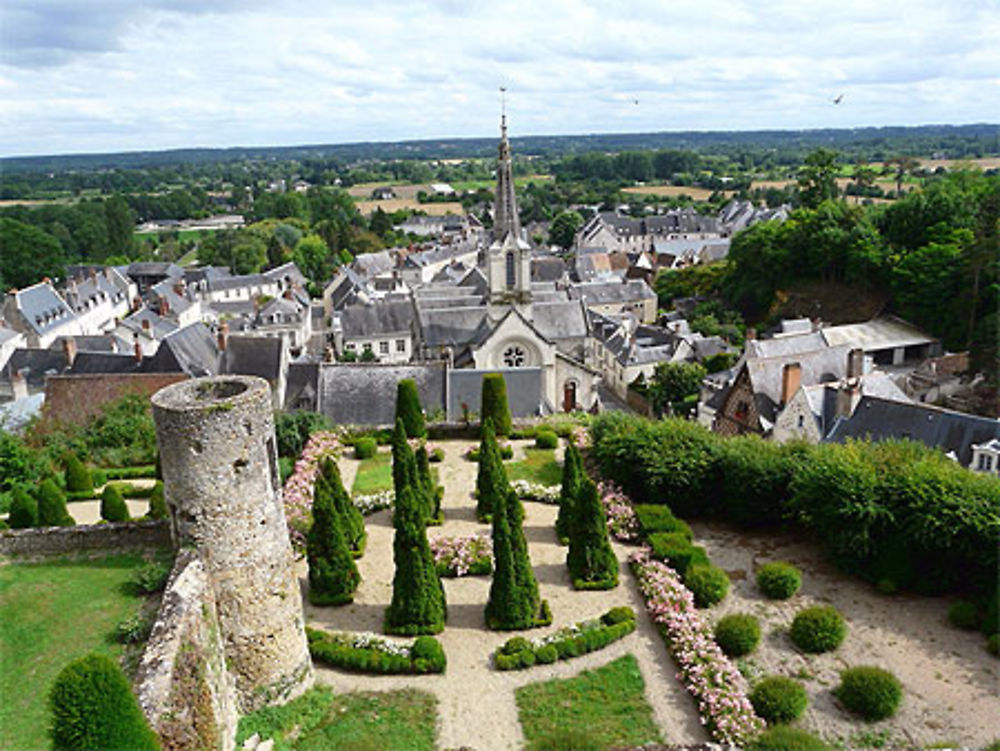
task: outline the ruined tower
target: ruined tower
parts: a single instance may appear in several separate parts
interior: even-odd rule
[[[304,630],[303,608],[281,500],[270,392],[267,382],[258,377],[226,376],[194,379],[174,384],[157,392],[152,399],[165,488],[175,546],[194,546],[203,562],[215,596],[219,626],[225,647],[226,665],[235,682],[240,712],[246,713],[268,703],[293,698],[311,685],[313,673]]]

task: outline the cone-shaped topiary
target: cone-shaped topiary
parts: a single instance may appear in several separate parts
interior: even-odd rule
[[[505,381],[503,375],[499,373],[490,373],[483,376],[481,399],[481,419],[484,426],[487,419],[491,419],[496,436],[509,436],[512,427],[510,411],[507,398]]]
[[[402,488],[406,487],[410,489],[421,513],[425,526],[430,520],[430,514],[434,504],[433,498],[425,490],[425,485],[421,478],[415,454],[407,441],[405,429],[401,420],[397,419],[392,441],[393,462],[392,467],[394,490],[397,498]]]
[[[153,751],[160,748],[156,736],[150,729],[123,673],[114,661],[103,655],[91,654],[71,662],[59,673],[49,693],[49,704],[52,715],[51,735],[55,751]]]
[[[85,466],[75,454],[70,453],[66,455],[65,466],[65,474],[67,490],[73,492],[92,492],[94,488],[92,474],[89,468]]]
[[[16,529],[24,529],[33,527],[38,524],[38,504],[35,498],[21,487],[17,487],[13,490],[8,519],[9,528]]]
[[[320,464],[320,473],[330,493],[335,510],[340,516],[340,524],[345,540],[355,557],[359,556],[364,551],[367,535],[363,516],[351,500],[343,484],[337,463],[330,457],[325,457]]]
[[[168,510],[165,501],[163,481],[157,480],[149,499],[149,506],[147,514],[149,519],[159,520],[168,518]]]
[[[395,530],[393,546],[395,569],[392,600],[386,612],[385,625],[387,633],[409,635],[438,633],[443,629],[446,613],[444,593],[427,539],[421,504],[412,487],[404,486],[397,491],[393,515],[393,523]]]
[[[581,482],[584,476],[581,457],[578,448],[570,441],[565,450],[559,504],[559,509],[555,527],[560,544],[568,544],[574,510],[580,487]]]
[[[495,506],[506,497],[509,487],[503,463],[493,429],[492,419],[487,418],[483,425],[478,461],[477,488],[477,517],[481,520],[485,521],[489,519]]]
[[[609,540],[605,515],[595,484],[587,478],[581,484],[571,523],[567,564],[576,589],[611,589],[618,585],[618,562]]]
[[[327,480],[324,472],[319,472],[316,478],[312,508],[313,522],[307,537],[307,556],[309,571],[309,600],[316,605],[339,605],[351,602],[360,580],[344,529],[344,520],[335,505],[334,492]]]
[[[522,527],[523,509],[515,492],[509,491],[506,497],[496,503],[492,517],[494,569],[489,598],[486,608],[486,621],[490,628],[500,630],[524,629],[539,625],[540,601],[537,583],[532,570]]]
[[[118,488],[113,484],[107,484],[102,492],[100,508],[100,514],[102,519],[109,522],[125,522],[129,521],[129,514],[127,506]]]
[[[418,476],[420,480],[426,503],[426,516],[429,523],[438,524],[443,523],[443,517],[440,506],[440,500],[430,471],[429,458],[426,447],[420,446],[415,452],[415,458]]]
[[[75,524],[67,509],[65,496],[52,479],[46,479],[38,486],[35,497],[38,503],[38,526],[71,526]]]
[[[397,386],[397,397],[395,418],[402,421],[408,438],[425,437],[427,431],[424,417],[421,406],[416,382],[412,379],[402,379]]]

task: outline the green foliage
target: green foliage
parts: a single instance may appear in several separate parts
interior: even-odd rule
[[[392,441],[392,449],[393,462],[392,466],[393,486],[398,499],[401,488],[409,487],[425,524],[438,519],[435,513],[437,501],[429,474],[429,470],[425,465],[423,474],[418,465],[416,455],[407,441],[405,428],[401,419],[397,419]]]
[[[715,297],[721,293],[723,281],[726,275],[726,265],[724,261],[707,264],[699,264],[679,269],[665,269],[660,271],[654,280],[654,288],[658,296],[659,308],[671,309],[675,299],[697,296],[708,297]]]
[[[568,544],[577,501],[582,483],[585,478],[580,451],[573,442],[568,442],[564,452],[558,514],[555,524],[556,534],[561,544]]]
[[[275,413],[275,431],[278,456],[285,457],[298,458],[310,436],[315,432],[332,428],[332,424],[328,418],[315,412],[299,411]]]
[[[794,644],[804,651],[811,653],[821,653],[835,650],[843,641],[847,632],[847,626],[841,614],[832,606],[812,606],[800,610],[796,615],[791,625],[790,636]]]
[[[88,424],[83,434],[91,459],[97,463],[112,466],[129,466],[154,463],[157,455],[155,428],[153,421],[148,397],[133,394],[125,396],[103,406],[100,415]]]
[[[674,516],[669,507],[663,505],[641,504],[633,507],[638,520],[640,529],[644,537],[648,538],[652,535],[658,533],[681,533],[689,542],[692,538],[692,532],[688,524]]]
[[[92,475],[88,467],[83,464],[75,454],[71,453],[66,456],[65,465],[66,489],[75,492],[92,492],[94,488]]]
[[[0,247],[4,248],[0,256],[0,280],[5,285],[4,289],[26,287],[41,281],[43,277],[63,278],[65,274],[66,257],[58,240],[50,234],[28,224],[8,218],[0,218]]]
[[[682,531],[680,532],[660,532],[649,535],[647,541],[652,551],[652,557],[665,562],[683,576],[692,565],[708,565],[709,561],[707,555],[702,547],[692,545],[689,535]]]
[[[65,496],[52,479],[46,479],[38,486],[35,497],[38,503],[38,526],[73,526],[74,522],[67,509]]]
[[[439,633],[444,627],[446,612],[444,590],[437,573],[426,535],[424,507],[419,497],[419,487],[415,484],[397,488],[393,519],[395,532],[393,546],[395,569],[392,600],[386,612],[385,625],[389,633],[413,635]],[[397,420],[397,433],[401,428],[401,423]]]
[[[171,571],[171,562],[163,560],[157,560],[145,564],[134,570],[130,578],[130,585],[133,591],[138,594],[150,594],[161,591],[165,588]]]
[[[690,566],[683,574],[684,585],[692,591],[697,608],[707,608],[718,603],[728,594],[730,583],[729,578],[725,571],[715,565],[695,564]]]
[[[501,505],[509,489],[507,478],[494,433],[492,419],[487,417],[483,422],[478,461],[479,462],[476,485],[476,494],[477,502],[476,513],[478,519],[485,520],[491,517],[496,506]]]
[[[721,352],[709,356],[704,359],[703,364],[708,374],[721,372],[732,368],[738,359],[738,354],[729,352]]]
[[[49,692],[49,704],[52,715],[51,735],[54,749],[61,751],[151,751],[159,748],[157,738],[148,726],[126,678],[116,663],[104,655],[92,654],[69,663],[60,673]]]
[[[439,642],[432,636],[419,636],[410,649],[408,655],[389,652],[374,645],[365,647],[355,646],[350,636],[332,634],[307,627],[306,631],[309,644],[309,651],[314,660],[333,667],[353,672],[371,674],[415,674],[444,673],[446,666],[446,656]]]
[[[443,524],[443,515],[441,511],[441,502],[443,494],[443,488],[435,485],[430,468],[430,460],[425,446],[421,445],[415,452],[415,459],[417,471],[417,475],[424,498],[426,518],[429,524]]]
[[[779,675],[767,676],[755,685],[749,696],[756,713],[770,725],[789,723],[799,718],[808,706],[808,698],[804,688],[798,681]]]
[[[961,600],[954,603],[949,607],[948,614],[949,621],[957,628],[969,630],[974,630],[979,628],[981,621],[979,609],[974,602],[966,600]]]
[[[549,243],[557,245],[566,250],[573,246],[575,234],[583,223],[583,219],[578,212],[571,210],[565,210],[556,215],[550,226],[549,237]]]
[[[505,381],[501,373],[489,373],[483,376],[481,399],[481,416],[484,427],[487,419],[491,420],[496,436],[508,436],[512,428],[511,416],[508,404]]]
[[[892,673],[874,666],[858,666],[842,670],[840,676],[841,682],[834,691],[835,695],[848,710],[870,721],[884,719],[893,716],[902,700],[902,685]]]
[[[987,651],[995,657],[1000,657],[1000,634],[994,633],[987,638]]]
[[[788,599],[796,593],[801,585],[801,575],[799,571],[794,565],[784,562],[769,562],[761,566],[757,571],[756,580],[757,586],[767,598],[781,600]]]
[[[493,662],[497,669],[502,671],[524,669],[539,664],[544,665],[553,663],[561,659],[568,659],[601,649],[631,633],[636,627],[635,613],[632,609],[624,606],[611,609],[597,621],[587,621],[559,631],[546,639],[544,644],[536,645],[519,635],[509,639],[493,654]]]
[[[714,630],[715,641],[728,657],[741,657],[753,652],[760,640],[761,633],[758,619],[753,615],[745,613],[735,613],[722,617],[716,624]]]
[[[351,602],[360,580],[360,575],[354,562],[351,550],[347,520],[342,515],[335,497],[338,492],[345,495],[336,466],[330,459],[324,459],[316,478],[312,508],[313,523],[307,535],[307,556],[309,572],[309,600],[316,605],[339,605]]]
[[[814,735],[799,728],[782,725],[767,728],[764,732],[749,742],[746,751],[833,751],[833,747]]]
[[[753,435],[718,441],[717,453],[719,486],[718,498],[722,506],[722,513],[726,519],[742,526],[753,527],[775,525],[782,520],[785,502],[790,493],[789,487],[795,472],[809,450],[804,444],[778,444]]]
[[[396,413],[395,414],[396,420],[402,420],[408,438],[426,437],[427,431],[416,382],[412,379],[401,379],[397,385]]]
[[[125,644],[132,644],[145,641],[148,637],[151,631],[153,624],[149,619],[140,614],[134,614],[124,619],[117,624],[115,630],[115,636],[118,642]]]
[[[154,520],[167,519],[169,515],[165,500],[163,482],[158,480],[154,486],[153,491],[149,497],[149,507],[147,515],[149,518]]]
[[[374,438],[368,437],[361,437],[354,443],[355,454],[355,458],[361,460],[373,457],[377,452],[377,444]]]
[[[648,386],[648,394],[654,408],[659,413],[671,412],[676,405],[682,402],[688,397],[699,393],[702,381],[708,372],[701,364],[684,362],[679,363],[665,362],[657,365]]]
[[[835,180],[840,169],[837,164],[838,156],[837,152],[826,148],[818,148],[806,157],[800,171],[798,182],[800,191],[800,199],[805,207],[815,208],[825,201],[834,199],[840,194]]]
[[[102,519],[109,522],[125,522],[129,521],[129,514],[127,506],[117,486],[113,484],[107,484],[104,489],[101,496],[100,513]]]
[[[595,484],[588,479],[583,479],[579,487],[570,521],[569,548],[567,556],[567,566],[576,589],[611,589],[618,585],[618,561],[609,541],[606,518]]]
[[[522,528],[523,518],[523,508],[515,492],[508,490],[505,496],[497,497],[492,514],[492,534],[494,567],[489,596],[485,611],[487,624],[490,628],[500,630],[513,630],[530,628],[539,624],[541,603],[537,583],[534,577]]]
[[[553,431],[546,429],[540,429],[535,436],[535,447],[541,449],[555,449],[558,445],[558,437]]]
[[[44,461],[18,436],[0,428],[0,492],[6,492],[19,485],[33,485],[44,471]]]
[[[9,525],[12,529],[26,529],[38,525],[38,501],[20,486],[13,489],[8,519]]]

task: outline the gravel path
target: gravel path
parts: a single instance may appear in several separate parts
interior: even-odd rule
[[[640,614],[637,631],[618,642],[590,655],[524,671],[502,672],[491,669],[489,655],[512,634],[487,630],[483,613],[491,581],[486,576],[444,580],[449,610],[446,630],[439,636],[448,658],[447,674],[439,676],[361,676],[318,667],[317,678],[338,691],[383,690],[412,687],[432,692],[439,700],[438,747],[445,749],[466,746],[484,751],[505,751],[524,747],[513,690],[528,683],[573,676],[585,669],[601,666],[626,653],[635,654],[646,682],[646,695],[667,743],[693,743],[707,741],[692,700],[674,677],[675,667],[653,625],[643,612],[643,603],[625,561],[629,548],[615,546],[621,563],[622,583],[610,592],[574,592],[565,567],[565,548],[558,545],[553,531],[557,507],[526,502],[525,534],[542,597],[548,600],[555,618],[551,627],[523,633],[531,637],[601,614],[615,605],[629,604]],[[383,613],[392,596],[392,527],[388,510],[367,518],[368,542],[366,553],[358,562],[362,581],[353,604],[339,608],[318,608],[305,604],[308,623],[333,630],[382,632]],[[444,492],[445,525],[428,529],[428,536],[470,535],[490,528],[476,521],[471,493],[475,486],[476,464],[461,457],[469,442],[442,443],[446,459],[437,465]],[[340,465],[345,485],[351,486],[358,462],[344,458]],[[518,442],[518,456],[526,442]]]

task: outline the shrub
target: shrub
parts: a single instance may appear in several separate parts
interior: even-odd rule
[[[535,446],[540,449],[555,449],[558,445],[558,436],[550,430],[546,429],[538,431],[535,437]]]
[[[664,505],[643,504],[634,506],[641,530],[646,537],[656,533],[679,533],[683,535],[690,541],[693,536],[691,529],[687,523],[679,519],[671,512],[670,508]]]
[[[606,625],[614,625],[620,623],[637,620],[635,612],[631,607],[625,606],[618,606],[609,610],[601,617],[601,621]]]
[[[17,487],[13,490],[8,519],[10,527],[14,529],[22,529],[34,527],[38,524],[38,501],[21,487]]]
[[[127,617],[116,625],[115,634],[116,638],[120,643],[127,644],[142,642],[147,639],[152,628],[153,624],[150,620],[140,614]]]
[[[998,594],[994,593],[987,602],[981,625],[982,632],[988,636],[1000,633],[1000,611],[998,611]]]
[[[154,561],[144,565],[134,571],[130,579],[132,586],[139,594],[150,594],[163,590],[170,575],[171,566],[169,562],[163,561]]]
[[[801,585],[801,576],[799,570],[791,564],[784,562],[771,562],[763,565],[758,569],[756,580],[758,588],[769,598],[782,600],[789,598],[797,592]]]
[[[554,644],[549,644],[539,648],[535,653],[537,660],[539,664],[551,664],[555,662],[559,659],[559,652]]]
[[[316,605],[339,605],[351,602],[360,580],[360,575],[354,562],[348,537],[347,521],[339,511],[335,495],[337,489],[330,482],[339,483],[339,474],[334,477],[328,473],[329,465],[336,469],[332,461],[325,459],[316,475],[312,508],[313,522],[307,536],[307,552],[310,602]]]
[[[618,585],[618,561],[610,545],[606,519],[595,484],[585,477],[580,486],[571,519],[567,564],[575,589],[612,589]]]
[[[816,736],[799,728],[780,725],[769,728],[748,743],[745,751],[832,751],[832,747]]]
[[[682,532],[670,532],[666,533],[655,533],[649,536],[648,541],[652,550],[652,555],[655,559],[664,561],[679,573],[683,575],[692,565],[709,565],[709,560],[703,548],[699,546],[693,546],[688,538]]]
[[[510,411],[507,398],[505,381],[501,373],[490,373],[483,376],[481,399],[481,418],[484,425],[487,419],[492,421],[496,436],[508,436],[512,428]]]
[[[408,438],[425,437],[427,431],[416,382],[412,379],[403,379],[397,383],[397,395],[395,419],[403,421],[405,431]]]
[[[790,494],[789,489],[794,469],[805,456],[808,449],[804,444],[779,444],[754,436],[740,436],[718,442],[718,465],[720,512],[726,520],[744,526],[756,527],[777,524],[783,519],[784,505]]]
[[[515,655],[526,650],[531,649],[531,642],[524,637],[516,636],[507,640],[501,648],[501,653],[505,655]]]
[[[513,491],[508,490],[506,496],[497,498],[492,515],[492,534],[494,561],[494,571],[485,612],[487,625],[492,629],[509,630],[529,628],[547,620],[551,623],[551,614],[546,612],[546,606],[540,599],[537,581],[534,576],[522,527],[524,515],[522,504]]]
[[[148,517],[155,520],[168,518],[168,510],[165,501],[163,481],[157,481],[149,498],[149,502]]]
[[[443,462],[445,455],[443,448],[439,447],[434,447],[429,453],[428,458],[431,463],[438,463]]]
[[[996,657],[1000,657],[1000,634],[995,633],[989,636],[987,640],[987,649],[989,653]]]
[[[446,655],[439,641],[430,635],[419,636],[415,641],[411,649],[411,658],[415,661],[425,660],[430,670],[424,670],[419,672],[444,672],[446,665]]]
[[[794,644],[804,651],[812,653],[820,653],[830,651],[837,648],[846,636],[847,628],[843,618],[839,612],[831,606],[812,606],[801,610],[794,618],[790,631],[790,636]]]
[[[36,496],[38,508],[38,526],[71,526],[75,523],[67,510],[65,497],[52,479],[45,479],[38,488]]]
[[[370,437],[361,437],[355,443],[355,458],[362,460],[374,457],[377,451],[377,444],[374,438]]]
[[[330,429],[332,425],[329,419],[319,413],[308,411],[279,412],[275,416],[275,431],[278,456],[295,458],[299,457],[310,436],[317,431]]]
[[[565,449],[561,480],[559,500],[559,508],[555,525],[556,534],[560,544],[568,544],[570,535],[572,523],[584,473],[581,456],[578,448],[570,442]]]
[[[689,567],[683,576],[684,583],[692,592],[697,607],[702,608],[710,607],[724,599],[729,590],[730,583],[728,575],[719,567],[712,565],[695,564]]]
[[[149,728],[125,677],[116,663],[104,655],[91,654],[70,663],[59,673],[49,693],[49,704],[52,715],[51,737],[55,751],[151,751],[159,748],[157,738]]]
[[[102,493],[100,508],[100,514],[102,519],[109,522],[125,522],[129,521],[129,514],[127,506],[117,486],[113,484],[107,484]]]
[[[748,654],[754,650],[759,642],[761,634],[759,623],[756,617],[750,614],[738,613],[725,616],[716,623],[714,630],[715,641],[728,657],[740,657]]]
[[[65,467],[66,487],[68,491],[77,492],[93,492],[94,488],[93,480],[91,472],[80,460],[75,454],[70,453],[66,455]]]
[[[981,621],[978,607],[973,602],[965,600],[961,600],[951,605],[948,611],[948,619],[954,626],[961,629],[972,630],[978,629]]]
[[[494,433],[492,420],[488,418],[483,423],[479,450],[476,489],[477,506],[476,511],[477,518],[484,521],[491,517],[495,507],[502,502],[508,490],[506,473],[501,460]]]
[[[902,686],[896,677],[888,671],[874,666],[857,666],[841,671],[841,683],[833,692],[849,711],[871,721],[884,719],[892,716],[896,711],[902,699]]]
[[[763,678],[753,689],[749,697],[756,713],[770,725],[776,724],[789,723],[799,718],[805,710],[808,703],[808,698],[804,687],[796,681],[783,676],[776,675]]]

